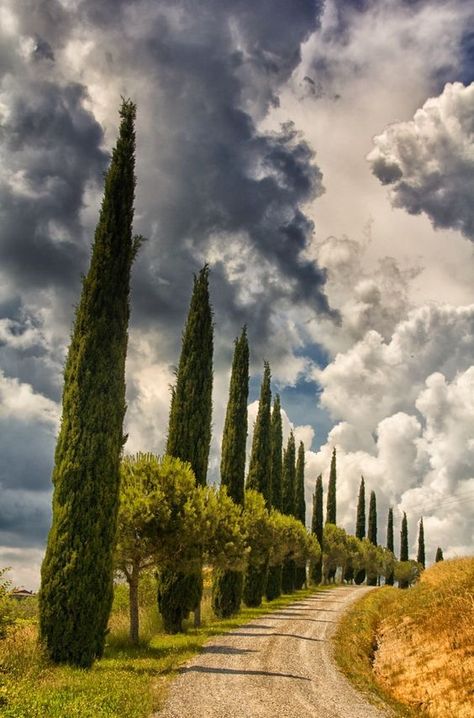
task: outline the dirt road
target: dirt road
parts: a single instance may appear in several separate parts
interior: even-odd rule
[[[379,718],[391,715],[374,707],[355,691],[334,665],[330,638],[339,616],[349,604],[369,589],[361,587],[339,587],[331,591],[320,593],[250,622],[207,644],[203,652],[186,665],[172,685],[166,705],[156,718]]]

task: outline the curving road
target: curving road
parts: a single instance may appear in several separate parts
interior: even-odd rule
[[[312,718],[382,718],[393,714],[374,707],[356,692],[335,666],[332,656],[331,634],[339,616],[351,603],[369,589],[362,587],[342,586],[327,592],[322,592],[252,621],[208,643],[202,652],[182,668],[179,676],[173,683],[165,706],[155,718]]]

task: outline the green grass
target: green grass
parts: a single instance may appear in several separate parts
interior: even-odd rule
[[[278,609],[314,593],[315,588],[299,591],[253,609],[244,608],[237,617],[220,621],[212,617],[208,592],[203,603],[203,626],[197,630],[187,625],[186,633],[170,636],[162,633],[156,609],[151,604],[141,611],[142,626],[140,647],[132,648],[127,643],[127,604],[125,587],[118,587],[111,623],[111,630],[104,657],[88,671],[64,666],[52,666],[41,652],[37,643],[37,628],[32,620],[23,621],[5,640],[0,641],[0,715],[5,718],[147,718],[162,706],[169,682],[181,665],[199,651],[206,641],[261,615]]]

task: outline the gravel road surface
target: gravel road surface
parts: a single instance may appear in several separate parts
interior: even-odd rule
[[[340,615],[350,604],[370,588],[342,586],[327,592],[322,592],[261,617],[209,642],[201,653],[182,668],[178,677],[171,686],[167,702],[155,718],[380,718],[392,715],[373,706],[357,693],[334,665],[330,638]]]

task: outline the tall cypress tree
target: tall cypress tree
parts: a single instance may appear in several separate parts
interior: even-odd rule
[[[295,495],[296,473],[295,461],[296,457],[295,439],[292,430],[288,439],[286,451],[284,452],[283,465],[282,488],[282,512],[292,516],[296,516]],[[282,574],[282,589],[284,593],[290,593],[294,591],[295,581],[295,571],[296,567],[293,559],[286,559],[283,565]]]
[[[264,496],[267,507],[271,507],[271,411],[270,366],[268,362],[264,362],[264,371],[260,394],[259,406],[255,423],[249,470],[246,487],[258,491]],[[249,566],[244,579],[243,598],[247,606],[259,606],[265,591],[268,566],[257,568]]]
[[[303,442],[301,441],[298,448],[296,467],[295,484],[295,511],[296,517],[305,527],[306,517],[305,488],[305,450]],[[296,566],[295,575],[295,588],[298,590],[302,588],[306,582],[306,566]]]
[[[436,563],[444,560],[443,552],[441,548],[442,547],[437,547],[437,549],[435,557],[435,561]]]
[[[393,510],[390,506],[388,513],[387,526],[387,549],[394,554],[394,542],[393,519]],[[385,583],[387,585],[394,585],[394,576],[393,571],[386,576]]]
[[[125,366],[129,312],[129,286],[131,266],[140,241],[132,236],[135,183],[135,104],[124,100],[120,110],[121,120],[118,139],[105,180],[104,195],[94,239],[90,268],[84,280],[65,368],[61,427],[55,452],[53,518],[43,565],[40,598],[40,634],[51,660],[88,668],[102,654],[113,593],[113,555],[119,497],[119,463],[123,442],[123,421],[125,413]]]
[[[376,495],[374,491],[371,491],[369,502],[368,534],[369,541],[375,546],[377,546],[377,522],[376,499]],[[377,573],[367,572],[367,584],[372,586],[377,585]]]
[[[337,480],[336,459],[336,450],[334,447],[331,461],[330,474],[328,487],[327,504],[326,523],[336,524],[336,484]]]
[[[264,361],[264,371],[260,395],[257,417],[255,422],[249,470],[246,487],[260,492],[264,496],[267,506],[271,506],[271,435],[270,431],[271,419],[271,393],[270,384],[271,376],[269,363]]]
[[[358,498],[356,521],[356,530],[355,534],[357,538],[361,540],[365,538],[366,532],[365,494],[365,481],[363,476],[361,476]],[[354,579],[356,584],[361,585],[365,579],[366,573],[364,567],[356,572]]]
[[[249,349],[246,328],[244,327],[240,337],[235,341],[235,345],[227,408],[222,441],[221,464],[221,484],[227,488],[228,493],[235,502],[243,505],[244,501],[245,468],[248,413],[247,407],[249,384]],[[243,584],[243,573],[239,571],[225,570],[216,570],[214,576],[212,599],[213,610],[217,616],[224,618],[236,614],[240,607]]]
[[[323,532],[324,528],[323,523],[323,494],[322,475],[317,476],[315,491],[313,498],[312,527],[311,528],[312,532],[316,537],[320,545],[322,552],[323,546]],[[311,568],[311,578],[314,583],[317,584],[321,583],[322,577],[322,553],[319,561],[314,562]]]
[[[213,330],[212,311],[209,299],[209,268],[206,264],[195,279],[187,320],[182,338],[182,348],[171,403],[166,454],[190,463],[198,485],[206,485],[208,462],[211,437],[213,364]],[[191,610],[195,610],[195,621],[199,624],[199,610],[202,593],[202,573],[185,574],[168,569],[159,573],[158,603],[166,630],[172,633],[181,630],[183,620]]]
[[[424,532],[423,517],[421,517],[419,525],[418,543],[417,562],[421,564],[425,568],[426,561],[425,560],[425,551]]]
[[[404,512],[402,520],[401,528],[400,541],[400,561],[409,561],[408,542],[408,529],[406,513]],[[399,581],[399,587],[404,589],[408,588],[408,581]]]
[[[282,507],[282,447],[283,441],[280,396],[277,394],[274,400],[271,419],[271,503],[272,507],[280,511]],[[281,594],[281,588],[282,566],[281,565],[270,566],[268,572],[266,584],[265,593],[267,600],[273,600]]]

